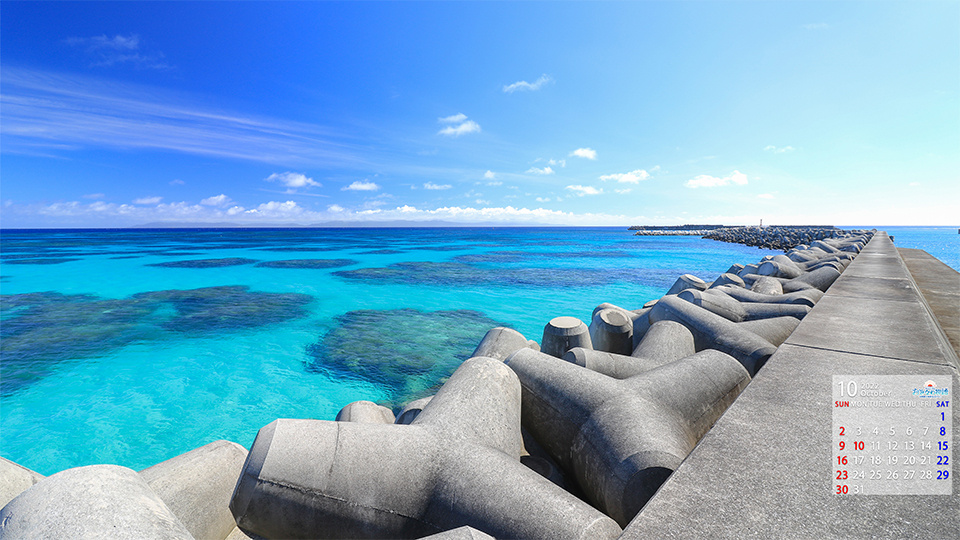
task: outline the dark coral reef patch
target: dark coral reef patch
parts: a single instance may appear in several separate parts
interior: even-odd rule
[[[579,286],[593,286],[626,281],[637,281],[637,270],[624,268],[617,269],[587,268],[538,268],[534,267],[500,268],[493,269],[457,262],[424,262],[404,262],[391,264],[386,267],[364,268],[334,272],[336,276],[353,280],[377,281],[415,285],[439,285],[444,286],[489,285],[550,287],[568,286],[575,284]]]
[[[153,291],[122,299],[105,299],[88,295],[66,295],[50,292],[9,295],[0,295],[0,361],[3,365],[3,376],[0,380],[0,395],[7,395],[41,378],[60,362],[105,356],[131,343],[164,339],[172,332],[209,336],[276,323],[304,316],[311,296],[300,294],[255,292],[242,285],[185,290]]]
[[[219,259],[201,259],[191,260],[171,261],[146,265],[149,266],[171,268],[218,268],[251,264],[257,262],[256,260],[244,258],[223,258]]]
[[[349,266],[357,263],[357,261],[350,259],[299,259],[295,260],[264,261],[256,264],[257,267],[292,269],[325,269]]]
[[[478,311],[464,310],[425,312],[413,309],[361,310],[349,312],[337,318],[338,325],[327,333],[315,344],[308,347],[308,371],[329,373],[336,377],[352,377],[380,385],[386,389],[389,397],[385,405],[396,408],[411,400],[432,394],[472,352],[488,330],[501,325]]]

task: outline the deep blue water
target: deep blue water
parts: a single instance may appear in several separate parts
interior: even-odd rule
[[[431,392],[466,358],[489,328],[504,324],[539,342],[544,324],[557,315],[571,315],[587,321],[595,305],[607,301],[632,310],[664,294],[680,273],[692,273],[710,281],[734,263],[750,263],[775,252],[692,237],[637,237],[622,228],[460,228],[454,229],[270,229],[1,231],[0,248],[0,455],[44,474],[93,463],[115,463],[139,470],[222,437],[249,447],[259,428],[279,417],[331,419],[348,402],[365,399],[395,407]],[[893,230],[900,247],[922,247],[957,268],[956,234],[944,240],[945,230]]]

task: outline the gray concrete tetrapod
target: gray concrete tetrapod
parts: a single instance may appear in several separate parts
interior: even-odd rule
[[[421,538],[420,540],[496,540],[494,537],[468,526],[465,526]]]
[[[783,294],[782,284],[778,279],[771,276],[763,276],[756,278],[750,288],[750,290],[759,294],[774,295]]]
[[[778,348],[758,335],[743,328],[739,324],[676,297],[668,295],[662,298],[649,314],[650,321],[671,320],[681,323],[692,332],[697,350],[716,349],[732,356],[742,363],[752,377],[756,372]]]
[[[19,495],[0,510],[0,537],[9,539],[60,540],[67,538],[102,538],[140,540],[190,540],[194,538],[185,526],[138,474],[128,468],[111,465],[95,465],[64,470],[46,478]]]
[[[523,423],[562,467],[571,471],[589,501],[625,527],[748,383],[751,378],[740,363],[719,351],[707,350],[621,381],[533,351],[517,351],[506,363],[519,375],[523,389]]]
[[[682,291],[691,288],[699,290],[705,290],[709,285],[701,279],[691,274],[682,274],[675,282],[669,290],[667,294],[677,294]]]
[[[529,340],[517,331],[506,327],[497,327],[488,331],[484,336],[470,357],[490,357],[501,361],[520,348],[531,348],[539,351],[539,347],[535,341]]]
[[[544,328],[541,344],[541,352],[559,358],[568,350],[575,347],[593,348],[588,327],[581,321],[574,317],[562,316],[551,319]]]
[[[515,374],[500,361],[490,358],[473,358],[464,362],[410,425],[363,424],[312,420],[278,420],[259,430],[230,505],[240,527],[267,537],[298,538],[416,538],[467,525],[499,538],[547,539],[551,538],[614,539],[621,533],[616,523],[520,463],[520,384]]]
[[[589,329],[592,347],[596,350],[628,355],[633,349],[633,318],[627,316],[625,311],[619,308],[608,308],[595,311]]]
[[[726,295],[699,291],[687,290],[679,294],[678,297],[730,320],[734,322],[739,322],[785,316],[791,316],[801,320],[810,311],[811,307],[803,304],[779,303],[764,303],[752,302],[742,303]]]
[[[229,503],[248,451],[238,444],[223,440],[218,440],[175,457],[143,470],[139,474],[187,528],[196,539],[223,540],[235,527],[235,522],[229,508]]]
[[[401,411],[396,417],[395,424],[411,424],[416,418],[427,404],[432,400],[433,396],[430,396],[418,399],[407,403]]]
[[[630,356],[579,348],[572,349],[563,356],[564,360],[617,379],[625,379],[649,370],[694,354],[696,352],[692,333],[684,326],[673,321],[659,321],[651,326],[646,335]]]
[[[788,281],[782,286],[783,292],[787,293],[803,289],[808,286],[812,286],[825,293],[836,279],[840,277],[841,272],[832,266],[822,266],[797,278]]]
[[[363,400],[349,403],[340,410],[335,419],[336,421],[362,423],[373,423],[390,424],[394,423],[396,419],[391,409],[372,402]]]
[[[720,286],[720,287],[709,289],[708,294],[720,292],[741,302],[784,303],[804,304],[813,307],[819,300],[823,296],[823,292],[813,288],[777,295],[766,295],[735,286]]]
[[[10,501],[23,492],[42,480],[44,476],[7,459],[0,457],[0,509]]]
[[[733,273],[723,273],[713,282],[708,290],[722,286],[729,285],[740,287],[745,287],[744,280],[739,276]]]

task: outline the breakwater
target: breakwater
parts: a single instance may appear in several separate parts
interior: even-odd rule
[[[139,472],[108,465],[74,468],[44,478],[4,460],[0,469],[4,486],[24,486],[0,512],[5,536],[51,538],[80,526],[93,534],[150,538],[247,538],[245,531],[268,538],[317,537],[456,538],[486,534],[499,538],[615,538],[734,400],[871,237],[867,233],[817,241],[749,265],[736,264],[710,282],[691,275],[680,276],[665,297],[633,309],[605,303],[597,306],[589,323],[565,315],[548,320],[539,344],[507,328],[492,329],[434,397],[410,404],[399,413],[369,402],[345,406],[337,422],[280,419],[263,427],[249,451],[222,440]],[[88,503],[91,490],[104,494],[97,506]]]
[[[830,226],[777,226],[759,227],[746,226],[742,227],[723,227],[708,231],[703,234],[703,238],[732,243],[736,243],[768,249],[773,249],[786,251],[800,245],[809,244],[815,241],[838,237],[851,234],[863,234],[867,231],[859,230],[845,230]]]
[[[715,229],[723,228],[723,225],[686,224],[677,226],[632,226],[627,229],[635,232],[634,236],[702,236]]]

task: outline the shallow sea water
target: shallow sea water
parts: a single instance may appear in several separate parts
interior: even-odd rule
[[[0,246],[0,455],[46,475],[77,466],[109,462],[139,470],[217,439],[229,439],[249,448],[259,428],[278,418],[332,418],[349,401],[372,400],[398,409],[404,402],[433,392],[471,352],[488,328],[503,324],[538,342],[548,319],[567,314],[588,321],[594,306],[607,301],[632,310],[664,294],[680,274],[691,273],[710,280],[736,262],[749,263],[776,252],[688,237],[637,237],[622,228],[471,228],[467,229],[271,229],[2,231]],[[892,232],[902,248],[910,235]]]

